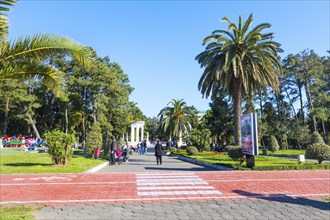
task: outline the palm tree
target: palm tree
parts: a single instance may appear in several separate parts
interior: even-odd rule
[[[8,22],[7,15],[3,12],[10,11],[11,6],[15,5],[18,0],[0,0],[0,78],[18,78],[25,81],[28,78],[32,78],[37,81],[44,84],[56,94],[60,94],[64,79],[63,73],[52,66],[47,64],[46,59],[55,56],[59,55],[72,57],[86,68],[90,68],[90,50],[86,47],[78,44],[70,39],[56,35],[46,34],[43,35],[39,34],[33,36],[21,37],[17,40],[11,42],[7,40],[8,30]],[[40,136],[31,115],[27,112],[28,117],[37,138],[40,138]]]
[[[168,133],[174,136],[176,140],[176,146],[178,146],[178,142],[182,132],[185,132],[191,129],[191,128],[194,124],[197,116],[196,111],[196,109],[192,106],[187,106],[183,99],[177,100],[179,99],[172,99],[168,104],[172,105],[172,107],[169,106],[162,109],[158,115],[158,118],[160,115],[160,120],[161,126],[166,134],[167,133]]]
[[[211,94],[215,94],[220,87],[229,93],[233,99],[234,103],[234,139],[236,145],[241,145],[240,130],[240,116],[242,111],[241,104],[243,95],[248,95],[252,96],[255,92],[268,85],[277,91],[278,85],[278,80],[277,75],[282,73],[280,60],[277,53],[282,51],[279,43],[272,41],[274,37],[273,33],[268,33],[264,34],[260,33],[266,28],[269,28],[271,25],[267,23],[263,23],[248,31],[252,23],[252,13],[242,25],[241,16],[239,18],[238,27],[226,17],[221,20],[228,23],[228,30],[217,30],[203,40],[203,45],[207,44],[205,51],[196,56],[196,60],[200,63],[201,67],[205,67],[204,71],[198,83],[198,87],[202,94],[207,97]]]
[[[26,77],[33,78],[43,83],[55,91],[59,91],[63,78],[63,73],[53,67],[45,62],[46,59],[52,56],[59,55],[69,56],[75,59],[80,63],[84,65],[84,67],[89,68],[90,64],[89,58],[90,56],[90,52],[88,48],[78,44],[70,39],[67,38],[49,34],[38,34],[33,36],[21,37],[17,40],[8,42],[7,38],[8,32],[8,20],[5,11],[10,11],[9,7],[14,5],[18,0],[0,0],[0,78],[20,78],[25,79]]]

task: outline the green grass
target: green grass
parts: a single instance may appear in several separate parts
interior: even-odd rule
[[[294,156],[299,155],[305,155],[306,151],[307,150],[292,149],[290,150],[279,150],[274,152],[270,151],[268,151],[269,154],[282,155],[286,155],[290,156],[290,155]]]
[[[291,156],[301,155],[305,155],[306,151],[307,150],[291,149],[289,150],[279,150],[274,152],[270,151],[268,151],[268,154],[282,155]],[[259,149],[259,155],[262,155],[263,154],[262,149]]]
[[[11,206],[6,206],[0,205],[0,211],[1,215],[0,216],[0,220],[15,220],[20,219],[27,220],[31,220],[35,219],[32,213],[37,210],[41,208],[39,207],[32,207],[19,205]]]
[[[9,153],[9,151],[1,149],[0,162],[0,174],[21,174],[44,173],[77,173],[85,171],[102,163],[106,161],[105,159],[101,159],[97,160],[78,155],[73,155],[67,166],[56,166],[52,165],[51,158],[48,153],[27,152]]]
[[[253,168],[256,170],[280,170],[303,169],[329,169],[330,163],[328,162],[323,162],[322,165],[319,165],[315,162],[306,162],[298,164],[297,160],[288,159],[284,158],[280,158],[272,156],[265,156],[261,155],[259,156],[255,156],[255,162],[256,166]],[[250,170],[246,166],[245,161],[240,168],[237,161],[233,161],[229,156],[223,153],[211,152],[201,152],[195,155],[189,155],[184,151],[178,151],[177,154],[208,163],[212,164],[221,165],[233,168],[240,169],[244,169]]]

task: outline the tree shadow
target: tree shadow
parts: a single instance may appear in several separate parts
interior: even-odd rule
[[[317,200],[314,200],[302,197],[291,197],[285,194],[273,194],[269,195],[254,193],[249,192],[241,190],[234,190],[233,192],[244,196],[272,201],[284,203],[296,204],[300,205],[309,206],[319,209],[323,210],[330,211],[330,202],[325,202]]]
[[[15,167],[18,166],[16,167],[23,166],[49,166],[53,165],[51,163],[47,164],[43,163],[32,163],[29,162],[25,163],[10,163],[2,164],[6,166],[11,166]]]

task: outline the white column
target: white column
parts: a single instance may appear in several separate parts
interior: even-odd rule
[[[137,125],[136,130],[137,130],[136,133],[136,142],[139,143],[139,128]]]
[[[134,128],[132,124],[131,127],[131,142],[134,143]]]
[[[129,142],[128,137],[128,131],[126,134],[126,141]]]
[[[182,143],[182,131],[180,130],[179,138],[178,147],[181,147]]]
[[[148,144],[149,142],[149,132],[147,132],[147,138],[146,139]]]
[[[145,127],[141,126],[141,141],[144,140],[144,128]]]

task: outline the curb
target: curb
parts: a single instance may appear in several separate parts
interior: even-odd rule
[[[93,173],[98,171],[102,169],[108,165],[109,164],[108,160],[107,162],[105,162],[99,165],[88,170],[82,173]]]
[[[200,165],[208,167],[219,170],[227,171],[231,171],[235,169],[231,168],[230,168],[223,166],[219,165],[211,164],[205,162],[199,161],[189,158],[179,155],[178,158],[178,159],[189,162],[199,165]]]

